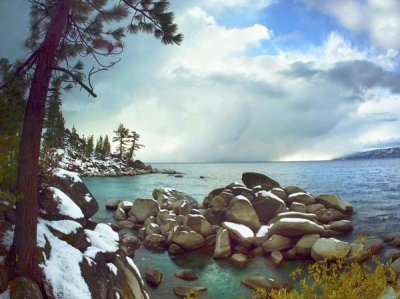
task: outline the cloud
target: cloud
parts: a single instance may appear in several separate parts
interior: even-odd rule
[[[398,50],[400,50],[400,21],[400,2],[397,0],[369,0],[365,1],[355,0],[328,0],[324,1],[312,0],[303,0],[310,8],[319,10],[335,18],[341,25],[350,30],[357,33],[367,33],[372,43],[383,48],[396,50],[394,54],[398,55]]]
[[[259,9],[265,8],[272,4],[273,3],[277,1],[275,0],[228,0],[230,1],[224,0],[206,0],[205,5],[206,7],[215,9],[220,10],[228,8],[250,8],[258,10]]]

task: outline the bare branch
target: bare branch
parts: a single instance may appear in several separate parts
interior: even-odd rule
[[[92,96],[95,98],[98,96],[94,93],[93,88],[92,88],[88,86],[77,77],[74,73],[69,70],[68,69],[57,66],[52,68],[52,69],[56,71],[60,71],[65,73],[67,74],[74,79],[76,83],[77,83],[83,88]]]

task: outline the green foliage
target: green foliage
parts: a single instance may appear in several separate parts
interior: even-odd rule
[[[3,80],[11,82],[5,88],[0,91],[0,177],[0,200],[13,203],[20,197],[15,194],[15,188],[17,173],[17,161],[22,124],[23,116],[23,112],[25,105],[25,92],[27,84],[26,80],[22,78],[13,78],[11,72],[11,66],[6,59],[0,59],[0,76]]]
[[[109,141],[108,135],[106,135],[103,142],[102,153],[103,158],[108,158],[110,156],[111,152],[111,145]]]
[[[103,159],[103,138],[101,135],[100,137],[96,143],[96,144],[94,152],[94,156],[98,159]]]
[[[124,155],[126,147],[126,143],[128,142],[129,134],[129,129],[125,128],[123,124],[120,124],[117,130],[114,131],[115,136],[113,138],[113,142],[117,142],[118,144],[118,155],[120,159],[122,159]]]
[[[85,150],[85,151],[84,155],[89,158],[93,155],[94,149],[94,136],[92,135],[86,139]]]
[[[128,138],[131,145],[130,146],[126,154],[126,158],[128,161],[132,159],[135,155],[135,152],[140,149],[144,147],[144,145],[139,143],[140,135],[135,131],[131,131],[127,138]]]
[[[61,88],[61,80],[56,80],[53,84],[52,88],[46,104],[46,115],[44,123],[43,146],[50,148],[64,148],[65,121],[61,109],[61,103],[62,105],[60,88]]]

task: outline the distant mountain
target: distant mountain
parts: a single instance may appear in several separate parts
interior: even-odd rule
[[[390,148],[386,148],[378,149],[350,154],[343,157],[339,158],[339,160],[362,159],[383,159],[396,158],[400,158],[400,147],[394,147]]]

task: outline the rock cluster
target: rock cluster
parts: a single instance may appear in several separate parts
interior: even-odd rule
[[[40,289],[36,283],[25,277],[19,277],[10,281],[4,279],[0,281],[0,294],[7,288],[10,293],[11,298],[85,298],[149,298],[139,272],[131,257],[140,244],[139,240],[133,236],[126,236],[122,238],[107,225],[93,222],[90,218],[97,212],[98,206],[96,201],[77,174],[63,169],[54,169],[43,178],[39,199],[40,215],[38,222],[38,255],[41,259],[39,267],[43,272],[43,289]],[[6,255],[12,242],[13,224],[4,219],[0,221],[1,255]],[[7,277],[8,269],[0,261],[0,277]]]

